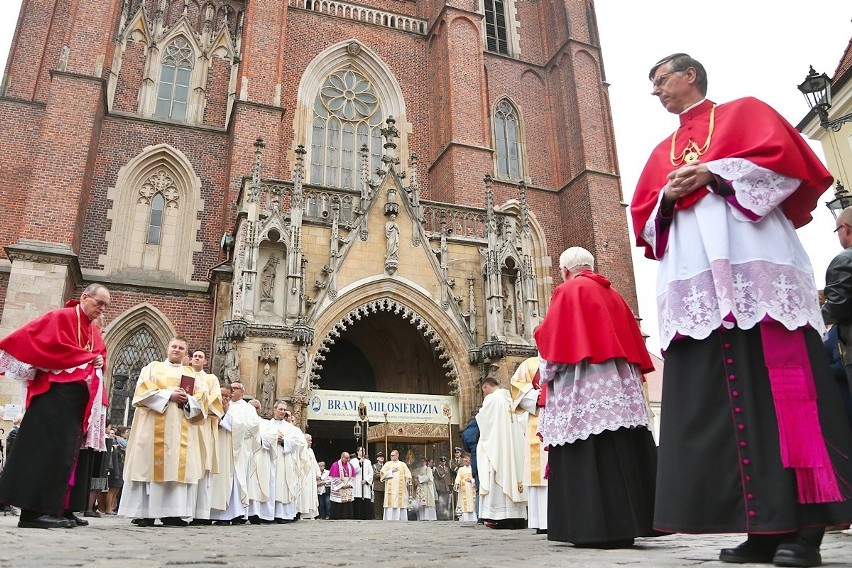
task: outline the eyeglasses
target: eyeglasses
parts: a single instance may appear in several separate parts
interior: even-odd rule
[[[833,232],[838,232],[841,227],[849,227],[851,226],[845,223],[841,223],[835,228]]]
[[[97,306],[101,308],[105,308],[109,306],[109,301],[104,300],[96,298],[92,296],[87,295],[87,297],[94,301],[97,305]]]
[[[669,76],[678,72],[672,72],[664,73],[652,81],[653,88],[659,88],[663,86],[666,82]]]

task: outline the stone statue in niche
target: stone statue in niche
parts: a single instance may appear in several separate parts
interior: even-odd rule
[[[294,393],[294,397],[302,397],[307,396],[308,391],[310,388],[310,372],[305,368],[307,361],[307,348],[305,345],[301,345],[296,356],[297,370],[297,384]]]
[[[396,215],[392,213],[386,223],[385,231],[387,239],[387,253],[386,260],[398,260],[399,242],[399,226],[395,223]]]
[[[270,256],[261,272],[260,291],[260,298],[262,302],[273,302],[274,300],[273,294],[274,290],[277,264],[279,259],[276,255],[270,255]]]
[[[514,317],[512,305],[510,301],[504,298],[503,321],[504,319],[504,332],[508,334],[514,333],[514,326],[513,317]]]
[[[240,362],[235,342],[231,342],[225,358],[224,367],[224,376],[228,384],[236,382],[240,382]]]
[[[515,223],[514,219],[508,216],[506,216],[504,220],[504,229],[503,234],[505,242],[514,245],[515,243],[516,230]]]
[[[263,374],[260,379],[260,388],[261,416],[271,416],[275,399],[276,387],[276,378],[275,373],[271,370],[270,366],[267,362],[263,368]]]

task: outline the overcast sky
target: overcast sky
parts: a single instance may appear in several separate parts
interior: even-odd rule
[[[832,76],[852,36],[852,2],[848,0],[819,0],[780,2],[776,0],[715,0],[709,5],[690,10],[682,0],[595,0],[607,82],[609,83],[618,154],[625,200],[629,202],[638,176],[651,149],[674,130],[678,120],[666,112],[651,94],[647,74],[651,65],[663,56],[676,52],[687,52],[704,64],[709,74],[708,97],[719,103],[745,96],[755,96],[770,104],[795,126],[808,111],[805,100],[795,87],[805,78],[809,65]],[[833,232],[833,219],[822,203],[833,195],[829,191],[816,210],[813,222],[798,231],[812,260],[818,287],[823,287],[825,266],[840,249]],[[658,348],[655,299],[656,263],[643,258],[637,248],[634,260],[643,329],[650,336],[649,347],[654,351]],[[21,0],[0,0],[0,68],[4,68]],[[852,179],[842,179],[846,187],[852,187]],[[817,153],[823,159],[821,148]]]

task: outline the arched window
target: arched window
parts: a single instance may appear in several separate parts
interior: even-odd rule
[[[160,244],[161,240],[163,220],[163,213],[165,205],[165,199],[161,193],[157,193],[151,200],[151,210],[148,230],[147,243],[156,245]]]
[[[499,102],[495,111],[494,121],[497,165],[497,176],[501,178],[516,179],[521,179],[521,154],[519,121],[517,110],[505,99]]]
[[[509,49],[506,11],[505,0],[484,0],[486,32],[486,49],[492,52],[509,55]]]
[[[189,43],[184,39],[180,38],[169,44],[165,51],[163,58],[155,111],[155,116],[180,121],[186,120],[190,89],[190,83],[194,61],[193,51]]]
[[[382,151],[381,127],[383,116],[380,102],[372,84],[362,75],[351,67],[345,67],[328,76],[314,99],[311,134],[310,179],[312,184],[351,189],[358,186],[360,167],[360,148],[366,144],[370,154],[370,172],[379,167]]]
[[[142,326],[135,330],[117,351],[117,356],[111,357],[112,387],[109,416],[114,425],[128,425],[132,423],[134,410],[132,399],[137,379],[142,368],[152,361],[161,360],[165,353],[148,327]]]

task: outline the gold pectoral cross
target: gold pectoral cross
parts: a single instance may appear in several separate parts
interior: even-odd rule
[[[682,155],[683,155],[683,161],[686,163],[690,163],[694,162],[698,160],[701,154],[701,152],[694,140],[690,140]]]

